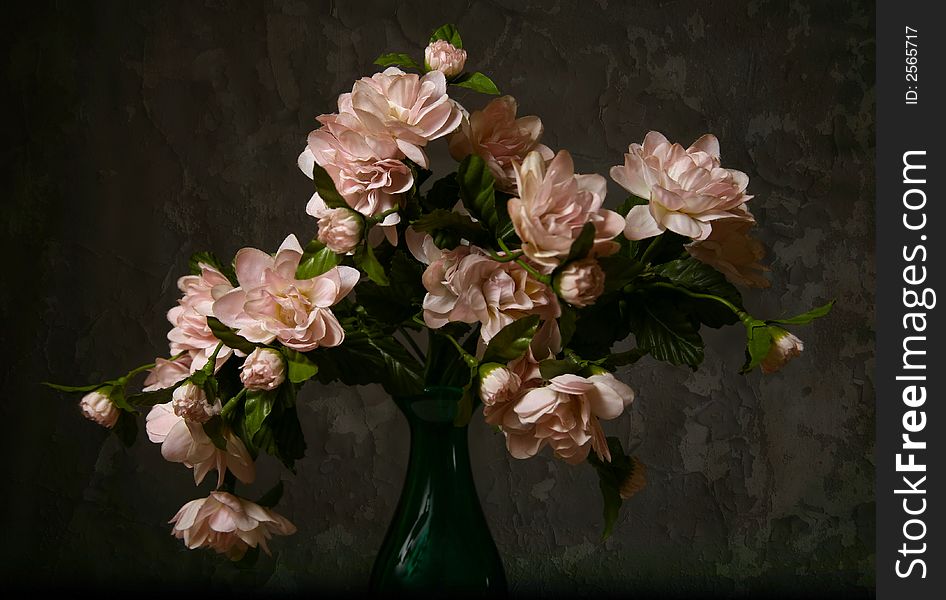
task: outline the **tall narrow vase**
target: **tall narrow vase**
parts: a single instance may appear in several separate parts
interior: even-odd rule
[[[371,590],[379,592],[452,592],[466,595],[506,593],[506,582],[502,563],[481,509],[471,472],[468,450],[468,426],[455,427],[453,421],[462,390],[449,387],[431,387],[420,396],[394,399],[410,424],[410,458],[405,481],[397,508],[373,567],[370,583]]]

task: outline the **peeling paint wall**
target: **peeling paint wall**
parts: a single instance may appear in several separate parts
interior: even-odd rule
[[[211,554],[185,551],[164,522],[186,501],[207,493],[208,482],[195,492],[189,471],[163,461],[157,447],[142,439],[130,452],[79,415],[73,403],[33,384],[38,380],[83,381],[105,378],[165,351],[166,311],[177,299],[175,284],[191,252],[210,248],[226,257],[245,244],[274,250],[288,231],[308,239],[315,224],[303,211],[311,185],[294,164],[317,114],[333,110],[334,102],[383,50],[421,53],[427,34],[445,21],[459,24],[472,67],[486,72],[519,100],[520,112],[543,117],[547,145],[572,151],[579,171],[603,173],[651,128],[685,144],[708,130],[719,135],[726,165],[748,172],[759,234],[770,251],[772,289],[746,294],[752,312],[766,316],[794,313],[837,297],[833,315],[797,332],[807,344],[804,354],[780,374],[740,376],[742,333],[735,329],[708,332],[706,364],[698,373],[645,360],[619,373],[639,394],[629,414],[605,428],[631,445],[647,467],[648,487],[627,505],[610,540],[600,542],[600,501],[594,473],[541,456],[526,462],[508,458],[501,437],[476,420],[470,440],[478,490],[515,593],[626,591],[741,595],[774,590],[870,594],[874,583],[873,203],[874,15],[871,2],[489,2],[294,2],[208,2],[58,4],[11,13],[4,38],[12,143],[4,151],[8,190],[2,243],[9,262],[0,299],[7,349],[2,375],[6,489],[4,495],[4,581],[99,585],[260,586],[268,592],[319,588],[361,590],[397,499],[407,459],[407,427],[381,389],[309,385],[299,408],[310,448],[294,477],[265,461],[255,492],[287,478],[282,510],[300,529],[294,537],[275,541],[276,557],[242,573]],[[473,109],[487,100],[470,92],[459,99]],[[439,142],[436,169],[452,165]],[[611,203],[622,196],[612,183]]]

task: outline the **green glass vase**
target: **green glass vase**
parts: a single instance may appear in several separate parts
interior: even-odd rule
[[[429,387],[421,396],[394,399],[410,425],[410,456],[405,481],[395,513],[374,564],[369,585],[372,591],[401,593],[450,592],[456,595],[487,595],[506,594],[506,582],[502,563],[480,506],[469,462],[467,426],[455,426],[453,422],[462,390],[451,387]]]

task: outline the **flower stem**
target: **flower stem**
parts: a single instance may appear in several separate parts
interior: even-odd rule
[[[677,286],[666,282],[656,282],[651,285],[658,287],[671,289],[684,294],[693,298],[712,300],[724,305],[732,311],[741,321],[745,322],[753,319],[753,317],[732,303],[725,299],[716,295],[694,292],[682,287]]]
[[[551,278],[547,275],[541,273],[533,267],[519,257],[514,261],[521,266],[529,273],[538,281],[546,285],[551,286]]]
[[[246,388],[243,388],[238,394],[229,400],[227,402],[223,407],[220,414],[222,418],[227,416],[239,405],[241,401],[245,396],[247,392]]]

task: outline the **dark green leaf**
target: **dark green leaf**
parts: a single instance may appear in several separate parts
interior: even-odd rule
[[[561,314],[558,321],[561,339],[561,344],[563,347],[568,346],[576,330],[577,310],[564,303],[561,303]]]
[[[256,501],[259,506],[268,507],[273,507],[277,505],[283,494],[284,488],[283,480],[279,480],[275,485]]]
[[[641,358],[647,354],[648,352],[639,348],[635,348],[630,350],[613,354],[605,359],[603,364],[613,369],[617,367],[635,363]]]
[[[227,441],[223,433],[226,426],[222,418],[218,415],[203,423],[203,430],[212,441],[216,448],[226,451],[227,449]]]
[[[457,174],[454,172],[434,182],[431,188],[426,195],[425,200],[425,206],[430,210],[437,208],[448,209],[452,209],[460,199],[459,185],[457,181]]]
[[[120,385],[115,385],[108,393],[108,399],[113,404],[124,411],[136,414],[137,410],[125,399],[124,386]]]
[[[456,234],[460,237],[474,243],[481,244],[486,241],[488,234],[481,224],[472,220],[470,216],[444,209],[435,209],[412,223],[414,230],[435,234],[443,229]]]
[[[795,325],[802,325],[807,324],[815,319],[823,317],[829,313],[835,303],[835,299],[826,304],[796,316],[783,319],[770,319],[765,322],[769,323],[773,323]]]
[[[389,53],[379,56],[373,63],[383,67],[396,66],[419,70],[422,70],[421,65],[417,63],[414,59],[407,54],[403,53]]]
[[[347,203],[337,190],[331,177],[324,168],[316,163],[313,168],[313,178],[317,192],[328,208],[349,208]]]
[[[354,264],[366,273],[370,280],[381,286],[389,286],[389,281],[383,267],[376,257],[372,248],[367,242],[357,247],[354,256]]]
[[[287,364],[287,373],[289,381],[293,383],[302,383],[308,380],[317,374],[318,370],[318,366],[305,354],[296,350],[284,347],[282,351],[285,357]]]
[[[594,359],[602,358],[610,354],[610,350],[615,342],[626,338],[630,332],[630,311],[624,299],[613,295],[609,298],[602,297],[594,304],[577,311],[577,320],[575,324],[574,333],[569,343],[569,347],[585,358]]]
[[[631,195],[617,208],[617,212],[623,217],[626,217],[627,215],[634,206],[642,205],[646,205],[650,202],[646,199]]]
[[[245,429],[247,434],[252,437],[256,435],[271,412],[277,395],[276,391],[248,390],[246,394],[246,399],[244,404],[245,424]]]
[[[254,445],[264,451],[281,460],[286,467],[294,471],[294,462],[303,457],[306,447],[304,437],[295,407],[290,409],[282,409],[270,416],[253,439]]]
[[[207,317],[207,321],[208,325],[215,337],[225,345],[231,348],[248,354],[255,350],[256,345],[235,333],[233,330],[222,323],[215,317]]]
[[[465,74],[450,82],[450,83],[459,87],[467,88],[475,91],[481,93],[493,95],[499,95],[500,91],[493,81],[487,76],[480,72],[474,72]]]
[[[495,234],[501,230],[503,225],[496,203],[496,196],[494,188],[495,180],[486,164],[481,157],[474,154],[465,158],[458,167],[457,177],[462,201],[468,211],[491,232]]]
[[[338,264],[338,255],[316,239],[314,239],[305,247],[304,252],[296,271],[295,278],[301,280],[310,279],[326,272],[330,270]]]
[[[591,249],[594,243],[596,231],[595,225],[589,222],[585,224],[577,238],[573,241],[568,255],[563,265],[571,261],[581,259],[585,257]]]
[[[507,363],[521,357],[528,349],[539,325],[539,315],[531,315],[516,320],[502,328],[489,342],[481,362]]]
[[[746,324],[747,336],[746,361],[740,372],[745,374],[758,366],[767,355],[771,347],[773,341],[771,331],[765,322],[760,320],[754,320]]]
[[[620,255],[614,255],[597,258],[598,262],[605,274],[605,286],[603,294],[608,294],[612,292],[618,291],[635,279],[643,271],[643,265],[635,259]]]
[[[364,308],[367,313],[389,331],[403,323],[410,327],[416,327],[411,318],[421,310],[421,304],[426,293],[421,280],[424,266],[401,249],[391,256],[388,276],[390,285],[383,287],[370,281],[360,282],[356,291],[356,303]]]
[[[451,24],[445,24],[434,31],[430,38],[429,42],[432,43],[438,40],[444,40],[459,49],[462,49],[462,40],[456,26]]]
[[[688,257],[671,261],[654,267],[654,272],[675,285],[690,291],[719,297],[742,309],[742,298],[740,292],[720,273],[710,266],[692,257]],[[690,298],[689,302],[694,312],[702,323],[715,328],[736,323],[740,320],[732,310],[715,300]]]
[[[569,359],[564,359],[560,360],[554,359],[546,359],[539,363],[540,374],[544,380],[550,380],[557,376],[565,374],[577,374],[582,371],[583,366]]]
[[[133,413],[122,411],[119,415],[118,419],[112,430],[124,446],[129,447],[133,445],[136,439],[138,430],[138,426],[136,418]]]
[[[612,532],[622,504],[620,492],[621,485],[629,478],[635,467],[633,459],[626,454],[619,440],[614,437],[608,437],[607,441],[611,458],[610,462],[600,460],[594,452],[589,454],[588,461],[595,469],[599,478],[599,488],[602,494],[603,502],[603,515],[605,523],[602,539],[609,537]]]
[[[126,401],[132,406],[137,407],[150,407],[159,404],[164,404],[172,400],[172,396],[174,389],[180,384],[176,384],[168,388],[134,394],[126,397]]]
[[[641,350],[649,352],[654,358],[677,365],[685,364],[694,369],[702,362],[704,344],[698,331],[699,325],[669,294],[654,293],[644,296],[638,296],[634,305],[629,311],[631,327],[636,336],[637,343]]]
[[[319,364],[318,379],[324,384],[338,379],[347,385],[365,385],[373,383],[381,384],[391,396],[408,396],[421,393],[424,387],[423,380],[418,371],[419,364],[401,344],[390,335],[379,330],[369,329],[357,322],[349,320],[343,323],[346,333],[345,341],[340,346],[321,349],[310,356]]]

